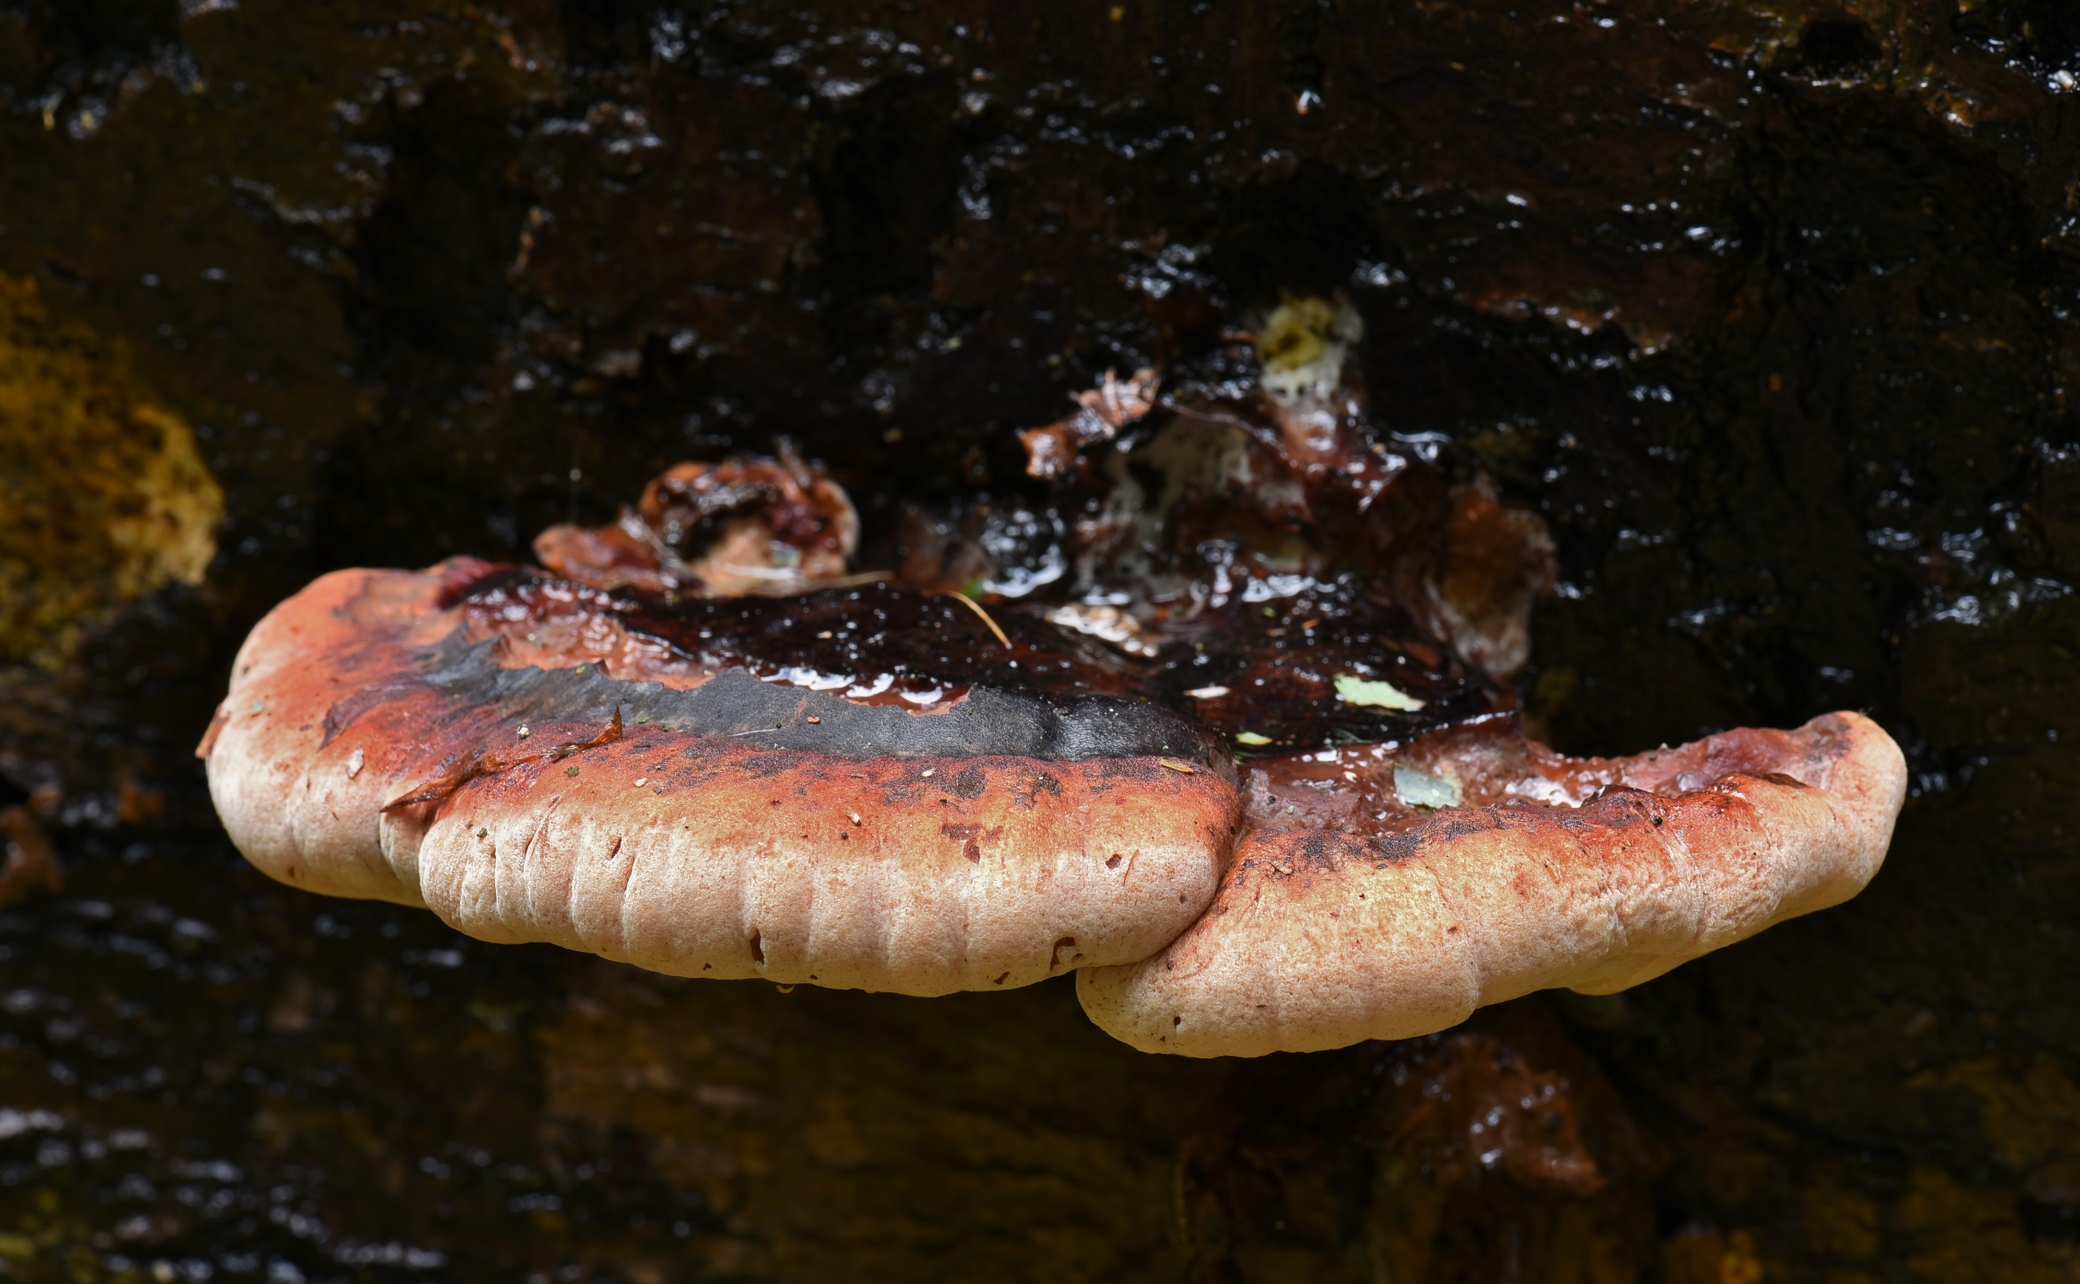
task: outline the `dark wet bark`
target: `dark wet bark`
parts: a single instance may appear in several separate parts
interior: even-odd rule
[[[180,416],[224,492],[228,518],[203,585],[156,587],[68,655],[0,674],[0,772],[27,793],[66,870],[66,890],[0,914],[0,1245],[31,1279],[206,1260],[226,1279],[279,1259],[311,1278],[717,1277],[1348,1278],[1547,1278],[1586,1260],[1606,1279],[2064,1279],[2080,1234],[2080,999],[2072,980],[2080,689],[2080,450],[2066,388],[2080,370],[2074,199],[2080,26],[2065,3],[1304,4],[662,6],[639,3],[7,0],[0,8],[0,275],[34,286],[51,332],[0,347],[0,390],[31,386],[35,351],[128,348],[104,379]],[[190,759],[240,636],[263,609],[326,567],[518,556],[552,522],[602,522],[670,462],[795,445],[858,501],[866,548],[895,539],[905,507],[1046,506],[1016,433],[1058,420],[1111,367],[1215,384],[1234,373],[1222,333],[1297,291],[1339,291],[1364,315],[1363,374],[1381,428],[1543,514],[1558,545],[1562,590],[1539,608],[1523,691],[1529,725],[1571,753],[1622,753],[1736,724],[1792,725],[1831,707],[1868,709],[1908,747],[1918,781],[1888,867],[1863,898],[1608,1000],[1555,996],[1468,1034],[1574,1086],[1580,1146],[1611,1182],[1595,1196],[1508,1172],[1453,1178],[1412,1203],[1403,1172],[1458,1115],[1391,1132],[1367,1074],[1444,1053],[1380,1048],[1239,1071],[1138,1058],[1082,1024],[1064,987],[934,1002],[669,984],[539,950],[468,946],[404,911],[321,903],[259,882],[221,842]],[[0,447],[63,452],[0,414]],[[1379,1265],[1428,1225],[1426,1266]]]

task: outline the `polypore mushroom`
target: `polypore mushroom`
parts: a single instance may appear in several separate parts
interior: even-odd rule
[[[1127,962],[1155,951],[1205,908],[1226,857],[1238,796],[1216,739],[1162,708],[1098,696],[1059,699],[782,664],[763,681],[745,664],[704,668],[697,635],[705,602],[662,620],[643,616],[638,601],[539,574],[458,558],[424,572],[349,570],[325,576],[269,613],[240,649],[229,694],[202,746],[214,799],[233,841],[264,873],[316,892],[427,905],[458,930],[491,942],[547,941],[679,976],[748,977],[920,994],[1024,985],[1090,962]],[[906,608],[944,636],[965,626],[962,607],[878,588],[820,594],[820,612],[753,598],[726,606],[765,614],[765,625],[829,623],[821,638]]]
[[[1046,515],[992,506],[898,520],[891,577],[849,573],[859,522],[842,488],[794,456],[675,466],[607,528],[552,527],[535,544],[547,572],[458,558],[422,572],[342,570],[278,606],[248,638],[201,754],[230,836],[262,871],[315,891],[423,905],[482,940],[551,942],[669,973],[933,994],[1021,985],[1080,968],[1079,995],[1098,1024],[1140,1048],[1197,1055],[1303,1049],[1438,1030],[1484,1004],[1550,985],[1610,991],[1860,890],[1881,860],[1904,787],[1898,748],[1857,714],[1831,714],[1795,732],[1738,731],[1632,759],[1564,759],[1523,737],[1506,677],[1526,660],[1530,602],[1552,581],[1553,546],[1537,516],[1507,504],[1488,480],[1373,432],[1345,354],[1363,330],[1346,303],[1288,302],[1261,325],[1262,385],[1186,381],[1159,403],[1153,371],[1079,397],[1079,415],[1025,439],[1065,502]]]
[[[1832,713],[1791,732],[1740,730],[1626,759],[1567,759],[1523,738],[1508,715],[1436,731],[1404,749],[1358,745],[1268,760],[1250,773],[1248,810],[1234,860],[1209,911],[1159,954],[1132,965],[1084,969],[1077,981],[1085,1011],[1111,1034],[1141,1049],[1204,1057],[1335,1048],[1365,1039],[1410,1037],[1454,1026],[1478,1007],[1551,987],[1601,994],[1623,990],[1784,920],[1846,901],[1877,872],[1904,796],[1905,770],[1900,750],[1875,724],[1855,713]]]

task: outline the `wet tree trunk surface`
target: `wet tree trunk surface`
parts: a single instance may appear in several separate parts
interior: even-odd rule
[[[0,913],[0,1279],[391,1280],[2056,1281],[2080,1271],[2080,818],[2080,442],[2067,387],[2080,373],[2080,10],[2061,0],[1318,2],[650,5],[638,0],[0,0],[0,801],[11,845]],[[605,520],[665,464],[792,443],[846,485],[873,541],[907,504],[1045,503],[1017,442],[1105,372],[1182,360],[1284,294],[1343,292],[1362,313],[1374,419],[1545,516],[1562,559],[1521,684],[1532,728],[1569,753],[1612,753],[1861,707],[1907,747],[1914,785],[1887,868],[1864,896],[1612,998],[1535,995],[1435,1038],[1244,1063],[1143,1057],[1086,1023],[1066,982],[937,1000],[666,979],[550,949],[466,942],[421,911],[313,898],[266,882],[227,845],[191,756],[247,627],[321,570],[524,553],[548,523]]]

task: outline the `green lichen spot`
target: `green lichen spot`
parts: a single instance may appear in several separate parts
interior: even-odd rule
[[[1405,805],[1431,809],[1458,806],[1461,800],[1460,784],[1450,778],[1432,775],[1399,765],[1394,768],[1395,789],[1400,799]]]
[[[1339,674],[1333,679],[1337,697],[1345,703],[1366,707],[1413,712],[1424,708],[1424,702],[1408,695],[1386,682],[1367,680],[1348,674]]]

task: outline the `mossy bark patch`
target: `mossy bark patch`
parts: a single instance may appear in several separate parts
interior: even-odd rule
[[[215,552],[215,531],[224,514],[224,493],[199,455],[193,434],[178,414],[158,403],[134,378],[126,350],[80,325],[54,323],[42,303],[35,284],[0,276],[0,507],[8,516],[0,525],[0,663],[56,668],[70,655],[83,630],[126,603],[171,582],[200,584]]]

